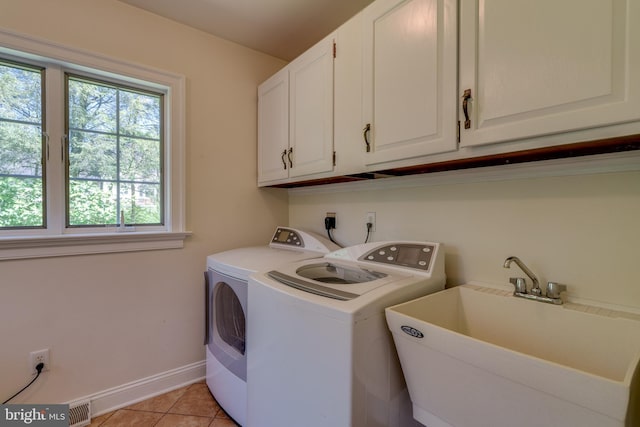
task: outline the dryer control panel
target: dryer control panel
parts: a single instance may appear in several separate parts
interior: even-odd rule
[[[380,246],[362,255],[358,260],[365,261],[374,262],[412,268],[428,271],[430,267],[432,256],[436,246],[424,244],[397,243]]]
[[[329,253],[340,248],[328,239],[314,233],[283,226],[278,226],[275,231],[268,246],[273,248],[311,252],[316,252],[321,256]]]
[[[304,247],[304,242],[300,235],[295,230],[281,227],[278,227],[275,232],[272,239],[272,243],[294,246],[295,247]]]

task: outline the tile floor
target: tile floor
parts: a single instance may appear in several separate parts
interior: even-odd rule
[[[235,427],[239,426],[220,408],[204,382],[199,382],[138,403],[97,417],[93,418],[90,427],[187,427]]]

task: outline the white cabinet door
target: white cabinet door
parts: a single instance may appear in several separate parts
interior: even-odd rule
[[[290,171],[290,177],[296,177],[325,172],[331,172],[333,168],[333,113],[334,67],[334,44],[335,34],[332,34],[294,60],[289,66],[289,98],[290,116],[289,127],[291,154],[293,165]]]
[[[364,162],[364,146],[361,129],[362,115],[362,14],[359,13],[337,29],[337,54],[334,60],[334,149],[336,153],[336,175],[358,174],[366,170]]]
[[[369,125],[371,129],[365,133],[369,142],[369,151],[366,155],[366,164],[373,164],[453,150],[457,149],[457,67],[457,0],[377,0],[363,11],[364,43],[363,98],[363,127]]]
[[[290,165],[287,158],[289,147],[289,86],[288,69],[284,68],[263,83],[258,88],[258,180],[259,184],[288,178]]]
[[[461,145],[469,146],[538,136],[631,121],[640,120],[640,1],[634,0],[461,0],[460,37],[460,83],[458,96],[462,97],[466,89],[471,89],[471,99],[468,103],[469,129],[464,129],[465,114],[460,107]]]

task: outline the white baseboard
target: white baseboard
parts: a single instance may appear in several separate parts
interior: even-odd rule
[[[206,360],[197,362],[151,376],[74,400],[89,400],[91,403],[91,416],[95,417],[105,413],[131,405],[147,399],[199,381],[204,379],[206,374]]]

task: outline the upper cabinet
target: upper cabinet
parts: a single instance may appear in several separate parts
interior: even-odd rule
[[[365,163],[369,165],[454,150],[457,148],[456,128],[457,106],[457,0],[377,0],[362,12],[363,32],[363,118],[362,129],[365,148]]]
[[[283,182],[296,177],[310,177],[333,170],[333,98],[334,76],[333,63],[335,34],[332,34],[293,61],[286,67],[258,87],[258,184],[271,184]]]
[[[267,80],[258,87],[258,183],[281,181],[288,178],[290,163],[287,157],[289,149],[289,82],[288,69],[284,68]]]
[[[377,0],[259,87],[259,185],[288,185],[305,181],[360,179],[423,170],[435,164],[438,171],[465,163],[468,168],[482,160],[487,164],[555,157],[576,155],[576,142],[585,153],[615,151],[625,135],[640,135],[640,0]]]
[[[334,33],[296,59],[289,66],[289,88],[290,146],[292,150],[293,166],[290,172],[290,176],[295,177],[333,171],[333,135],[334,47],[335,34]]]
[[[640,4],[637,0],[461,0],[460,8],[459,113],[461,124],[461,146],[473,146],[505,141],[521,140],[532,137],[640,120],[640,33],[638,24]]]

